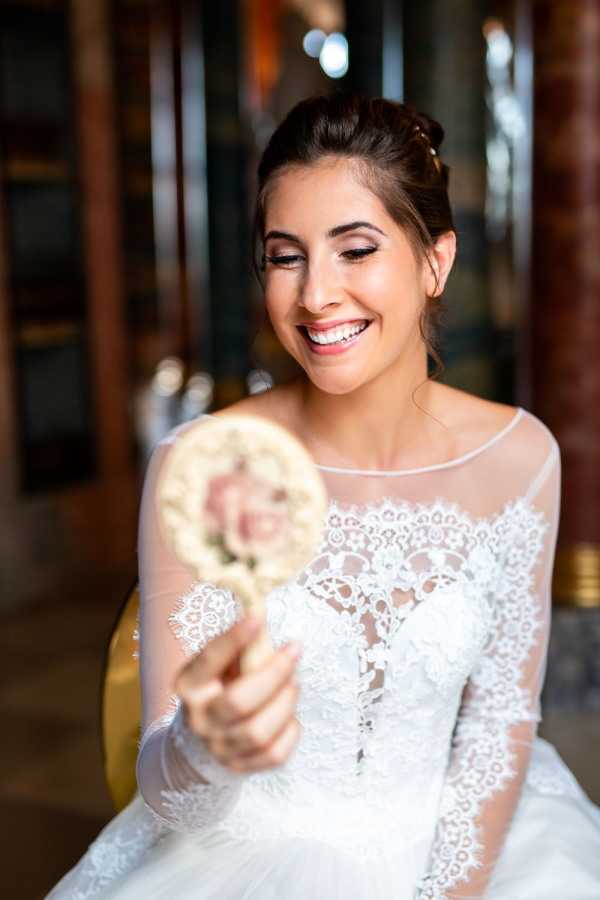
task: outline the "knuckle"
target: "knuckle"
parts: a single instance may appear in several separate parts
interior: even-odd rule
[[[267,740],[267,736],[264,729],[260,724],[252,723],[245,730],[245,738],[247,743],[253,747],[259,749],[264,746]]]
[[[296,665],[296,660],[287,653],[284,653],[280,661],[280,666],[282,673],[289,676],[294,670]]]
[[[218,712],[216,701],[212,701],[202,705],[202,714],[207,724],[207,727],[214,727],[219,723],[220,719]]]
[[[267,751],[266,756],[268,764],[274,767],[283,764],[288,756],[280,745],[275,745]]]
[[[299,687],[297,683],[292,683],[287,686],[287,691],[288,699],[294,702],[298,699],[300,691]]]
[[[203,693],[196,685],[190,684],[180,696],[189,710],[197,710],[202,709],[205,705]]]
[[[224,694],[225,699],[228,704],[228,711],[234,716],[240,718],[246,716],[249,712],[248,706],[242,695],[239,685],[232,685]]]
[[[245,711],[243,705],[240,699],[233,694],[225,692],[222,701],[222,710],[224,715],[229,719],[236,719],[244,717]]]

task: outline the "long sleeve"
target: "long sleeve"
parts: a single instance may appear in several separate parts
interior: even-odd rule
[[[138,555],[140,587],[140,660],[142,699],[142,736],[137,763],[138,788],[146,803],[156,815],[171,828],[183,831],[196,831],[215,825],[235,804],[243,777],[230,772],[210,757],[199,738],[186,728],[173,688],[178,671],[194,653],[200,652],[210,639],[226,630],[237,619],[239,612],[231,593],[209,584],[194,583],[191,574],[177,559],[163,539],[159,526],[155,503],[157,478],[175,437],[173,433],[155,449],[146,474],[140,512]]]
[[[516,502],[510,531],[506,536],[506,551],[500,566],[499,586],[493,597],[490,634],[483,653],[465,687],[453,738],[450,760],[443,789],[438,822],[429,871],[418,891],[419,900],[449,900],[484,897],[520,796],[540,715],[539,699],[544,677],[551,609],[551,582],[560,504],[560,456],[553,438],[550,450],[524,497]]]

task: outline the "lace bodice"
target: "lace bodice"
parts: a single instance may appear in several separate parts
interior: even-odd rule
[[[303,737],[285,767],[238,777],[211,762],[197,737],[186,732],[171,687],[181,664],[232,624],[240,613],[234,596],[209,584],[194,584],[160,539],[152,497],[158,472],[176,434],[157,447],[147,475],[140,525],[141,651],[144,723],[138,766],[139,787],[153,815],[166,827],[188,832],[217,828],[248,839],[295,835],[318,839],[370,858],[399,846],[412,848],[415,894],[422,898],[480,897],[485,889],[520,792],[537,723],[550,615],[549,589],[558,517],[560,468],[557,444],[539,420],[519,409],[510,424],[478,450],[443,465],[402,472],[362,472],[321,467],[330,497],[325,535],[316,556],[297,579],[272,592],[268,600],[268,626],[275,646],[299,636],[305,648],[299,667],[301,690],[298,712]]]

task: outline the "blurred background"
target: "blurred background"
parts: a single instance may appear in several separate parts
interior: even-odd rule
[[[6,898],[42,898],[113,814],[102,759],[100,700],[105,651],[119,609],[136,576],[136,523],[141,480],[151,447],[174,425],[283,380],[293,372],[265,320],[260,291],[252,274],[250,237],[256,164],[267,139],[288,109],[304,96],[347,88],[409,102],[441,121],[447,133],[441,156],[451,166],[451,194],[459,238],[459,259],[446,292],[445,381],[476,393],[530,409],[553,429],[563,452],[564,497],[554,585],[555,609],[543,727],[595,801],[600,802],[600,292],[600,4],[594,0],[226,0],[214,4],[196,0],[2,0],[0,6],[0,633],[2,728],[0,780]]]

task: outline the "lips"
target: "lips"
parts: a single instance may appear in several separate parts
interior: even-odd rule
[[[364,318],[357,318],[350,320],[334,320],[323,322],[304,322],[298,323],[298,328],[305,328],[307,327],[314,331],[326,331],[338,327],[355,325],[356,324],[371,321]]]
[[[330,343],[320,343],[311,339],[308,333],[307,325],[299,325],[298,328],[311,352],[317,355],[334,355],[345,352],[356,344],[368,330],[372,320],[360,319],[355,320],[341,320],[336,324],[338,328],[345,326],[349,327],[361,323],[365,326],[357,333],[349,337]],[[334,322],[329,322],[322,326],[316,329],[312,323],[310,326],[311,331],[330,331],[334,330]]]

